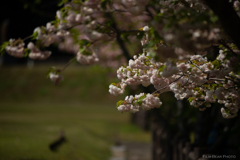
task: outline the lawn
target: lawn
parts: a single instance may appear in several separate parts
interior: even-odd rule
[[[123,97],[116,97],[108,95],[108,84],[116,79],[111,78],[111,72],[107,69],[100,70],[100,67],[92,67],[88,68],[79,66],[73,66],[64,71],[65,80],[59,86],[55,86],[51,81],[45,78],[45,73],[49,66],[36,66],[30,69],[24,66],[17,66],[13,67],[4,67],[0,68],[0,95],[1,99],[0,106],[0,160],[107,160],[111,155],[109,148],[117,140],[125,141],[150,142],[150,134],[142,131],[136,126],[130,123],[130,114],[126,113],[122,114],[118,112],[115,106],[115,102]],[[49,150],[49,144],[58,138],[61,131],[64,132],[67,141],[60,146],[56,152]]]

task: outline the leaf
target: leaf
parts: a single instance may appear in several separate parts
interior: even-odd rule
[[[150,51],[150,57],[152,58],[156,57],[156,52],[152,51],[151,53]]]
[[[33,33],[32,36],[32,40],[33,40],[37,39],[38,35],[38,32],[37,31]]]
[[[149,56],[145,56],[149,59],[151,59],[153,58]]]
[[[50,67],[46,73],[46,77],[49,78],[49,74],[52,73],[56,73],[56,69],[53,65],[52,67]]]
[[[229,114],[231,114],[230,110],[227,108],[225,108],[225,112]]]
[[[129,71],[131,72],[133,71],[129,68],[125,68]]]
[[[154,41],[149,41],[146,46],[147,48],[151,48],[155,46],[157,43]]]
[[[222,48],[224,47],[224,46],[222,44],[217,47]]]
[[[6,51],[5,49],[6,47],[7,46],[11,43],[7,41],[3,43],[0,47],[0,53],[2,57],[3,55]]]
[[[79,42],[79,38],[78,40],[79,34],[79,30],[78,30],[74,28],[73,27],[70,31],[71,35],[74,40],[74,42],[75,44]]]
[[[79,51],[80,53],[84,52],[86,48],[87,47],[83,47],[81,48],[80,46]]]
[[[62,15],[62,17],[64,17],[68,16],[68,11],[72,8],[69,6],[65,6],[61,8],[60,11]],[[64,21],[65,20],[61,21],[64,22]],[[65,21],[67,22],[66,19]]]
[[[193,97],[189,97],[187,100],[189,101],[189,104],[194,98]]]
[[[106,25],[110,27],[111,26],[113,25],[113,21],[110,20],[106,22]]]
[[[214,23],[218,21],[218,17],[217,16],[213,16],[209,18],[211,19],[210,20]]]
[[[145,62],[144,60],[144,64],[147,66],[151,65],[150,61],[146,60]]]
[[[167,68],[165,67],[167,66],[163,65],[159,67],[158,70],[160,72],[162,72],[164,68]]]
[[[85,50],[82,52],[80,53],[86,56],[88,56],[92,55],[92,52],[90,52],[86,50]]]
[[[28,48],[26,48],[24,49],[25,53],[24,57],[27,57],[29,55],[30,51]]]
[[[144,98],[146,98],[146,94],[140,97],[140,98],[136,100],[136,103],[140,105],[141,106]]]
[[[83,46],[89,47],[91,44],[91,42],[85,39],[83,39],[79,41],[79,45],[82,47]]]
[[[212,62],[212,66],[213,65],[215,69],[219,69],[221,65],[221,61],[219,60],[215,60]]]
[[[216,101],[217,97],[216,94],[215,96],[214,94],[213,97]]]
[[[124,103],[126,101],[122,100],[119,100],[116,105],[116,107],[118,107]]]

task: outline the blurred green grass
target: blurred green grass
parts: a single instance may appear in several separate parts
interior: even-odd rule
[[[130,123],[130,114],[126,113],[122,114],[115,108],[115,102],[123,97],[115,97],[108,94],[108,84],[117,79],[111,78],[112,72],[108,69],[102,69],[98,66],[88,67],[73,66],[66,69],[63,73],[65,79],[59,86],[55,86],[51,81],[45,78],[45,74],[49,66],[41,65],[30,69],[24,66],[4,67],[0,68],[0,156],[0,160],[103,160],[108,159],[111,155],[109,148],[117,138],[124,141],[150,142],[150,135],[146,132],[142,132],[140,128]],[[64,131],[67,142],[61,146],[57,152],[51,152],[48,147],[50,143],[58,138],[60,131]]]
[[[0,68],[0,78],[1,102],[8,102],[12,100],[22,102],[42,102],[40,101],[49,102],[63,102],[67,101],[68,103],[73,101],[80,102],[96,102],[102,101],[105,102],[116,102],[116,100],[120,97],[110,96],[108,92],[108,86],[111,81],[118,81],[114,78],[111,78],[110,74],[115,74],[110,69],[104,68],[103,69],[98,66],[86,67],[76,65],[68,68],[62,73],[65,78],[64,82],[60,82],[60,86],[55,86],[53,82],[46,78],[46,73],[50,65],[43,65],[39,66],[35,66],[34,68],[28,68],[25,66],[17,66]],[[63,66],[59,66],[56,68],[60,68]]]

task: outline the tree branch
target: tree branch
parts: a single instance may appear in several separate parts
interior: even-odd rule
[[[107,16],[110,17],[110,18],[112,21],[113,22],[111,27],[115,30],[116,34],[116,38],[117,42],[120,47],[122,51],[124,56],[125,56],[128,61],[131,59],[130,55],[124,43],[124,42],[121,37],[121,32],[118,28],[116,22],[114,21],[114,17],[110,14],[108,12]]]

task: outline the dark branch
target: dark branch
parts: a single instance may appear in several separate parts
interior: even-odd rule
[[[227,44],[224,40],[220,40],[219,43],[220,43],[226,48],[235,56],[237,56],[237,55]]]
[[[122,51],[124,56],[125,56],[128,61],[131,59],[130,55],[126,47],[124,42],[121,37],[121,32],[118,28],[116,22],[115,22],[113,17],[112,15],[108,13],[107,16],[108,17],[110,17],[112,21],[113,22],[111,27],[115,30],[116,34],[116,38],[117,42],[120,47]]]

